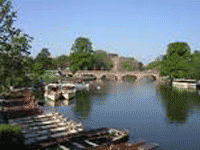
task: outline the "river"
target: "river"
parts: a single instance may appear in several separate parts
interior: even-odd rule
[[[159,149],[168,150],[198,150],[200,146],[199,138],[200,134],[199,122],[200,116],[200,98],[194,93],[189,94],[185,93],[181,93],[175,90],[172,90],[166,86],[161,85],[156,82],[153,82],[146,78],[144,78],[137,83],[131,82],[113,82],[105,81],[100,90],[95,90],[88,92],[79,92],[72,102],[69,106],[57,106],[54,108],[67,116],[77,118],[83,121],[85,126],[86,130],[104,127],[111,127],[123,129],[128,129],[130,132],[130,140],[141,138],[145,139],[148,142],[155,142],[159,144]]]

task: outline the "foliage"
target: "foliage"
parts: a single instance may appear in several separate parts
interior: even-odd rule
[[[125,59],[122,63],[122,67],[124,71],[134,71],[138,68],[136,68],[136,65],[134,61],[135,60],[128,59],[126,61]]]
[[[41,79],[44,74],[46,69],[50,68],[51,63],[52,65],[52,60],[53,59],[49,58],[50,54],[47,48],[43,48],[39,54],[37,55],[31,68],[31,76],[32,76],[35,83],[39,82],[39,78]],[[29,61],[31,61],[30,59]]]
[[[39,62],[43,64],[43,68],[46,70],[49,69],[52,64],[52,60],[53,59],[49,58],[51,54],[50,53],[48,49],[49,48],[42,48],[41,52],[37,55],[35,59],[35,63],[38,63]]]
[[[56,73],[45,72],[42,76],[42,80],[45,82],[57,82],[58,80],[58,79],[55,74]]]
[[[34,95],[36,100],[39,100],[44,99],[44,96],[41,90],[37,89],[34,89],[33,91],[33,95]]]
[[[33,64],[32,75],[34,80],[38,80],[38,78],[42,76],[45,72],[43,64],[41,62],[37,62]]]
[[[110,70],[111,68],[112,62],[109,57],[108,57],[106,52],[104,51],[97,51],[99,52],[94,52],[93,57],[93,61],[89,69],[99,70],[103,69],[106,70]]]
[[[22,128],[18,125],[1,124],[0,125],[0,144],[3,148],[4,146],[8,149],[12,149],[15,148],[24,149],[23,138],[22,132]]]
[[[6,0],[1,0],[0,3],[0,12],[1,10],[0,17],[0,64],[1,68],[0,69],[1,87],[3,91],[7,91],[9,90],[9,86],[14,85],[21,84],[25,84],[26,80],[28,80],[26,75],[27,69],[28,71],[28,66],[26,66],[26,60],[30,52],[27,51],[32,47],[28,44],[34,39],[26,34],[22,34],[20,29],[15,29],[17,28],[13,27],[14,18],[16,18],[16,12],[11,11],[12,7],[12,3],[10,1]]]
[[[149,65],[149,69],[151,69],[155,68],[161,72],[160,76],[168,76],[168,77],[171,81],[171,83],[174,78],[188,78],[188,76],[190,73],[190,67],[189,63],[191,63],[191,50],[187,43],[181,42],[177,42],[173,43],[170,43],[167,48],[167,53],[161,59],[157,59],[156,61]]]
[[[64,69],[70,66],[69,57],[70,56],[64,55],[60,55],[60,56],[52,60],[52,69],[55,69],[59,68]]]
[[[190,74],[187,75],[192,79],[200,79],[200,53],[198,52],[194,52],[192,55],[192,62],[190,64]]]
[[[82,37],[80,37],[76,39],[74,44],[73,45],[71,49],[72,52],[70,54],[70,69],[71,71],[75,71],[82,70],[91,66],[92,58],[93,58],[92,53],[93,52],[92,49],[92,44],[89,39]]]
[[[15,134],[13,133],[17,134],[21,134],[22,132],[22,128],[18,125],[14,125],[4,124],[0,124],[0,134]]]

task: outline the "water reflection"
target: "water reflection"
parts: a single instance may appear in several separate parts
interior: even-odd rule
[[[55,106],[70,106],[74,105],[75,107],[75,98],[68,100],[59,100],[55,101]]]
[[[200,101],[200,97],[196,94],[193,92],[188,92],[183,90],[179,90],[175,88],[173,88],[173,89],[168,86],[161,84],[157,86],[157,91],[158,93],[161,97],[164,108],[165,106],[166,114],[167,119],[166,117],[167,122],[171,123],[180,124],[184,124],[188,120],[188,116],[191,109],[193,109],[193,106],[198,105],[199,105]]]
[[[198,122],[200,118],[200,99],[197,94],[189,92],[181,92],[175,89],[172,89],[165,85],[161,84],[157,85],[157,81],[155,82],[148,78],[143,78],[137,82],[113,82],[105,81],[100,90],[95,90],[76,94],[75,101],[75,105],[72,107],[62,107],[58,108],[66,114],[66,116],[71,115],[83,121],[88,129],[104,127],[115,127],[123,129],[130,129],[130,140],[142,137],[149,142],[156,142],[160,144],[160,148],[165,150],[182,149],[182,148],[186,150],[197,149],[200,147],[198,133],[200,133],[198,126]]]
[[[91,111],[91,104],[92,106],[91,96],[89,92],[87,91],[81,91],[83,92],[78,92],[76,95],[75,100],[76,98],[76,105],[71,109],[73,109],[76,116],[80,116],[77,118],[80,119],[82,121],[86,120],[84,119],[88,117]]]

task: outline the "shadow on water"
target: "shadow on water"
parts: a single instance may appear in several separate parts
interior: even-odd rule
[[[159,84],[156,89],[157,94],[160,96],[161,96],[162,102],[161,102],[165,108],[166,110],[166,114],[167,118],[166,119],[168,123],[173,124],[182,124],[186,123],[188,119],[188,115],[195,106],[200,106],[200,96],[198,96],[195,92],[191,92],[184,90],[180,90],[176,88],[171,88],[168,86],[163,84]]]

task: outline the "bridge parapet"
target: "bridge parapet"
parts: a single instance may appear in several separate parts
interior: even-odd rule
[[[80,71],[76,72],[75,76],[80,77],[84,75],[92,75],[96,77],[98,78],[96,79],[100,79],[104,76],[106,76],[108,78],[117,78],[119,80],[123,79],[121,78],[127,75],[130,76],[136,76],[137,79],[144,78],[142,77],[153,76],[157,78],[155,79],[159,79],[160,78],[159,74],[152,73],[144,71],[142,72],[137,71],[131,72],[119,72],[103,71]]]

